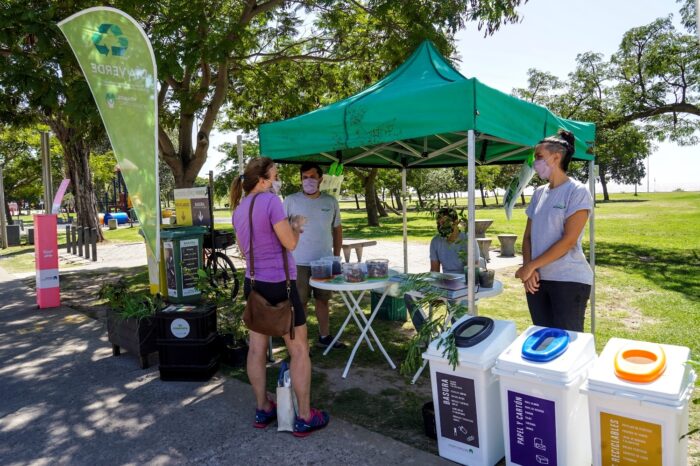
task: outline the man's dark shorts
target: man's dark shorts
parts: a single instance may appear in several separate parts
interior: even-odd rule
[[[332,297],[332,292],[328,290],[323,290],[316,288],[314,288],[309,285],[309,281],[311,276],[311,267],[309,266],[297,265],[297,280],[296,280],[298,292],[302,303],[307,303],[311,295],[316,299],[327,301]]]

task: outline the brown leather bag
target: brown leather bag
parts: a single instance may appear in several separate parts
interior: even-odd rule
[[[254,256],[253,249],[253,207],[257,194],[251,200],[249,215],[250,240],[249,245],[251,290],[248,296],[243,318],[248,329],[265,335],[279,337],[289,333],[291,339],[295,339],[294,328],[294,307],[290,298],[291,290],[291,282],[289,276],[289,268],[286,248],[282,247],[282,251],[286,278],[287,299],[274,305],[270,304],[268,300],[255,290]]]

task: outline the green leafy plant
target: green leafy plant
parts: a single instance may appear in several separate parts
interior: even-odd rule
[[[101,299],[106,299],[111,309],[115,311],[118,316],[123,319],[133,318],[140,319],[152,317],[161,306],[162,302],[159,296],[153,297],[131,291],[127,282],[122,277],[115,282],[106,284],[102,286],[98,294]]]
[[[458,351],[453,333],[444,334],[450,324],[450,320],[460,318],[467,313],[467,306],[455,303],[450,305],[449,311],[435,312],[430,312],[423,324],[409,343],[406,357],[400,368],[401,375],[410,375],[414,374],[422,364],[422,354],[433,340],[438,339],[437,349],[443,349],[442,354],[454,369],[458,363]],[[419,312],[419,309],[438,309],[444,302],[440,294],[436,292],[427,279],[431,276],[428,272],[419,274],[408,274],[400,289],[401,294],[412,291],[421,293],[421,298],[416,300],[414,312]],[[449,317],[445,312],[450,312]]]
[[[243,315],[245,308],[245,303],[241,300],[231,300],[229,290],[219,288],[212,284],[217,282],[209,275],[213,272],[199,268],[196,272],[196,288],[201,292],[203,301],[217,305],[217,330],[220,335],[231,335],[235,345],[244,344],[249,333],[243,321]]]
[[[691,429],[686,433],[681,436],[680,439],[681,440],[686,437],[689,437],[699,432],[700,432],[700,427],[695,427],[694,429],[691,425]],[[700,370],[700,361],[690,360],[689,359],[688,364],[697,370]],[[692,401],[693,404],[698,405],[700,404],[700,398],[694,398]]]

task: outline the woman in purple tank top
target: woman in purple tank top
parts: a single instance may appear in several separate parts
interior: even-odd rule
[[[251,289],[249,251],[251,230],[250,217],[251,200],[255,199],[252,215],[255,290],[273,305],[287,299],[286,273],[284,269],[283,246],[288,257],[289,275],[291,282],[290,297],[295,311],[294,322],[295,337],[291,338],[289,334],[283,336],[291,360],[290,365],[292,385],[298,401],[298,410],[293,434],[298,437],[304,437],[328,424],[329,418],[327,413],[310,407],[310,391],[311,369],[305,311],[296,287],[296,265],[290,252],[296,248],[302,228],[299,223],[289,221],[278,196],[280,184],[277,173],[277,167],[271,159],[263,157],[253,159],[247,164],[243,176],[235,179],[231,187],[230,204],[234,211],[232,220],[240,250],[246,258],[247,268],[243,296],[248,297]],[[247,371],[256,399],[256,412],[253,427],[264,428],[276,419],[276,404],[266,394],[266,360],[269,337],[249,329],[249,350],[247,358]],[[247,195],[242,198],[243,191]]]

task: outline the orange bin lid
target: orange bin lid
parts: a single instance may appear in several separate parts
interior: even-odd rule
[[[634,344],[624,347],[617,352],[614,362],[615,370],[615,374],[621,379],[633,382],[642,383],[647,383],[652,382],[659,378],[663,373],[666,367],[666,356],[664,350],[660,345],[651,343],[646,344],[638,342]]]

